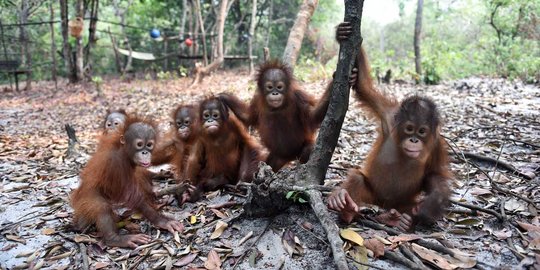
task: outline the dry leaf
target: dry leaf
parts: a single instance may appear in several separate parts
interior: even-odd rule
[[[45,228],[41,230],[42,234],[47,235],[51,235],[57,232],[56,231],[54,228]]]
[[[195,253],[191,253],[182,257],[173,264],[176,267],[181,267],[185,266],[189,264],[195,260],[196,257],[197,259],[197,254]]]
[[[109,266],[110,264],[111,263],[103,262],[96,262],[93,267],[95,269],[101,269]]]
[[[384,244],[380,241],[378,239],[372,238],[364,241],[364,246],[368,249],[372,251],[375,258],[377,258],[384,255]]]
[[[368,264],[367,248],[363,246],[355,246],[349,253],[355,260],[364,264]],[[362,270],[367,269],[365,270],[369,269],[367,266],[354,262],[353,263],[357,269]]]
[[[214,231],[210,237],[210,239],[214,239],[219,238],[224,231],[228,226],[228,224],[227,223],[220,220],[218,220],[216,224],[215,230]]]
[[[356,244],[360,246],[363,246],[364,242],[364,239],[356,232],[350,229],[342,229],[340,232],[341,237]]]
[[[504,240],[512,236],[512,231],[507,229],[508,228],[504,228],[504,229],[494,232],[493,231],[493,235],[497,237],[498,240]]]
[[[216,209],[210,209],[210,211],[211,211],[218,217],[224,219],[222,218],[227,218],[227,215],[220,211]]]
[[[418,235],[414,234],[399,234],[401,235],[388,237],[388,240],[392,242],[392,243],[407,242],[419,239],[422,238]]]
[[[533,231],[540,232],[540,226],[538,226],[527,223],[517,221],[518,225],[529,232]]]
[[[458,267],[455,265],[450,264],[447,260],[440,255],[436,253],[436,252],[413,243],[412,246],[413,251],[421,258],[424,260],[441,269],[448,270],[456,269]]]
[[[221,261],[219,256],[217,252],[213,249],[208,253],[208,255],[207,259],[204,264],[204,265],[206,269],[213,270],[221,269]]]
[[[193,216],[190,216],[190,224],[195,224],[197,221],[197,217],[195,215],[191,215]]]

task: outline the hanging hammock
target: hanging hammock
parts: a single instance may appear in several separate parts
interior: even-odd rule
[[[148,53],[142,52],[131,51],[131,55],[132,58],[141,60],[150,61],[156,60],[156,58],[152,53]],[[118,48],[115,49],[120,53],[125,55],[128,56],[130,55],[130,51]]]

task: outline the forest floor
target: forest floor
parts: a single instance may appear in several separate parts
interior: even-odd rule
[[[180,268],[239,269],[334,269],[334,264],[324,231],[307,204],[297,203],[280,215],[259,219],[236,218],[241,212],[246,193],[232,188],[209,193],[199,202],[178,206],[174,198],[167,196],[161,198],[163,212],[183,221],[186,231],[176,236],[158,230],[136,214],[128,216],[119,225],[122,231],[143,231],[155,239],[152,243],[135,250],[104,247],[94,233],[80,234],[71,229],[72,211],[68,197],[71,190],[77,187],[79,171],[96,147],[96,140],[107,108],[125,108],[129,111],[153,116],[162,123],[159,128],[167,130],[171,111],[177,104],[195,102],[204,96],[225,91],[231,92],[248,101],[255,89],[251,78],[244,72],[220,72],[208,78],[199,86],[189,88],[190,79],[127,82],[117,79],[105,80],[102,86],[104,97],[97,97],[94,84],[71,85],[61,81],[57,92],[51,82],[34,83],[33,90],[15,93],[3,90],[0,102],[0,269],[42,268],[61,269],[162,269]],[[417,230],[416,234],[391,235],[388,231],[373,229],[361,223],[342,224],[332,212],[345,237],[360,235],[355,241],[344,241],[351,267],[363,267],[354,260],[375,268],[407,268],[391,259],[393,254],[400,258],[421,259],[426,266],[443,269],[466,268],[491,269],[540,268],[540,220],[539,216],[540,188],[540,87],[502,79],[472,78],[433,86],[420,86],[405,84],[380,85],[383,89],[399,98],[415,93],[431,96],[439,106],[444,122],[442,132],[451,147],[451,169],[455,176],[453,200],[479,207],[479,210],[452,204],[447,215],[434,226]],[[375,137],[376,123],[367,119],[352,97],[346,119],[327,177],[326,185],[335,186],[345,179],[349,168],[359,168]],[[68,142],[64,124],[73,125],[80,144],[79,155],[74,158],[65,158]],[[303,84],[315,96],[321,95],[327,81]],[[424,248],[417,239],[444,245],[448,249]],[[155,191],[171,185],[173,180],[155,181]]]

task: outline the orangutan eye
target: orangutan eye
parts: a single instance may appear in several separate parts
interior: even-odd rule
[[[216,113],[213,113],[212,117],[215,119],[219,118],[219,113],[215,112]]]
[[[414,130],[414,126],[409,124],[409,126],[408,124],[405,128],[405,131],[408,133],[412,133]]]

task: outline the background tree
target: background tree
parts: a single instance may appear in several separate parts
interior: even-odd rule
[[[294,24],[290,31],[289,37],[283,55],[283,61],[291,67],[295,66],[302,43],[305,32],[309,23],[310,19],[314,12],[318,4],[318,0],[305,0],[301,6],[297,16]]]
[[[414,35],[414,43],[415,65],[415,70],[418,77],[422,77],[421,60],[420,43],[422,27],[423,0],[418,0],[417,5],[417,6]],[[419,80],[417,77],[416,81],[418,82]]]

